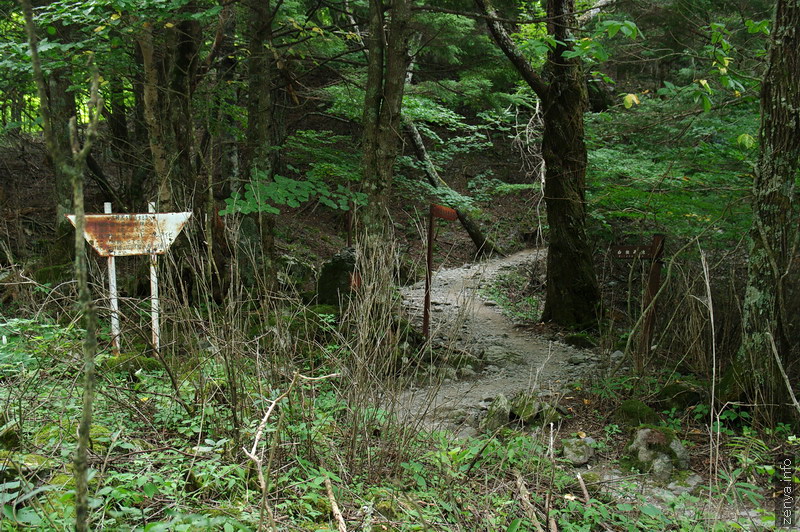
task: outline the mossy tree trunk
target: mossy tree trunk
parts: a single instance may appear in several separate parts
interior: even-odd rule
[[[401,145],[402,135],[400,124],[402,103],[408,66],[411,60],[408,53],[410,33],[408,27],[411,13],[409,0],[394,0],[390,3],[379,0],[369,0],[369,33],[366,39],[368,53],[367,81],[363,117],[363,172],[362,191],[368,195],[368,204],[359,217],[359,222],[366,232],[381,233],[386,229],[387,219],[386,193],[391,188],[393,177],[393,166]]]
[[[785,417],[788,410],[789,395],[776,360],[776,352],[792,383],[797,382],[798,366],[789,356],[789,339],[786,334],[788,321],[797,317],[787,315],[784,294],[793,256],[797,253],[800,225],[795,189],[800,169],[800,85],[797,81],[800,76],[800,0],[778,0],[773,28],[768,68],[762,84],[761,105],[760,153],[753,189],[753,220],[749,238],[748,277],[743,309],[743,337],[736,364],[738,381],[750,401],[761,406],[762,418],[773,421],[778,417]]]
[[[587,326],[596,323],[600,295],[586,230],[585,180],[587,161],[584,133],[583,115],[587,106],[588,97],[579,57],[567,58],[564,54],[572,49],[572,29],[575,25],[574,0],[547,0],[548,32],[559,44],[549,52],[543,74],[538,73],[511,39],[488,0],[475,0],[478,9],[487,16],[487,25],[494,40],[542,102],[544,111],[543,157],[545,164],[545,196],[549,233],[546,299],[542,319],[568,326]]]

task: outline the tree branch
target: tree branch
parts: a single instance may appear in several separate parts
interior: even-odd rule
[[[497,19],[496,12],[488,0],[475,0],[475,4],[482,13],[487,16],[486,22],[493,39],[512,63],[526,82],[537,95],[545,102],[548,98],[549,86],[533,68],[530,63],[511,39],[506,29]]]

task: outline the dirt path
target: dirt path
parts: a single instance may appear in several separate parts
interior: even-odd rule
[[[409,390],[400,398],[404,410],[414,417],[423,416],[427,427],[447,428],[464,434],[472,434],[482,412],[500,392],[509,398],[522,391],[536,391],[544,394],[557,393],[583,371],[594,356],[559,343],[549,341],[517,327],[495,303],[482,297],[479,290],[497,276],[543,260],[547,252],[539,249],[528,249],[509,256],[449,269],[442,269],[434,273],[432,285],[432,334],[434,344],[454,344],[457,353],[465,350],[477,358],[483,369],[467,367],[458,371],[452,370],[439,385],[426,386]],[[421,323],[425,289],[424,281],[402,289],[405,306],[413,319]]]

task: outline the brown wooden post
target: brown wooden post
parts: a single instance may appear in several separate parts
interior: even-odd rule
[[[638,350],[634,354],[634,365],[637,373],[641,374],[644,370],[644,363],[647,355],[650,351],[655,324],[656,308],[655,303],[649,308],[659,290],[662,263],[661,259],[664,250],[665,234],[655,234],[650,246],[635,246],[625,245],[612,247],[612,254],[617,258],[631,260],[635,259],[652,261],[650,267],[643,302],[644,311],[642,333]]]
[[[450,221],[458,219],[457,212],[451,208],[445,207],[439,205],[431,204],[429,214],[426,261],[426,276],[425,295],[423,317],[423,335],[429,339],[431,294],[432,269],[433,265],[434,222],[435,217]]]
[[[660,287],[660,280],[662,263],[661,259],[664,249],[665,235],[661,234],[654,234],[651,246],[651,251],[648,258],[651,258],[651,263],[643,305],[646,313],[644,317],[643,327],[640,345],[640,355],[637,359],[637,372],[640,373],[644,370],[644,360],[646,356],[650,351],[655,322],[656,311],[656,304],[650,306]]]

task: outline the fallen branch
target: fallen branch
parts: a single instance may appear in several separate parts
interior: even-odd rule
[[[346,524],[333,493],[332,485],[329,478],[325,478],[325,484],[327,492],[328,498],[331,504],[331,510],[337,522],[339,532],[347,532]]]
[[[425,176],[432,187],[443,190],[452,190],[439,174],[434,165],[425,147],[424,142],[417,127],[411,120],[406,118],[404,122],[404,127],[411,140],[416,156],[423,163]],[[477,223],[469,214],[462,209],[456,209],[459,221],[469,235],[476,247],[478,256],[495,254],[501,256],[505,255],[497,245],[485,236]]]
[[[795,395],[790,381],[781,362],[778,350],[773,336],[771,333],[767,333],[772,349],[773,354],[779,370],[782,376],[788,392],[795,408],[800,414],[800,405]]]
[[[591,500],[586,486],[582,477],[580,473],[576,474],[580,486],[584,496],[584,501],[587,506],[591,506]]]
[[[534,526],[537,532],[545,532],[538,518],[535,507],[530,499],[530,494],[521,475],[518,471],[515,471],[516,483],[522,505],[528,518]]]

